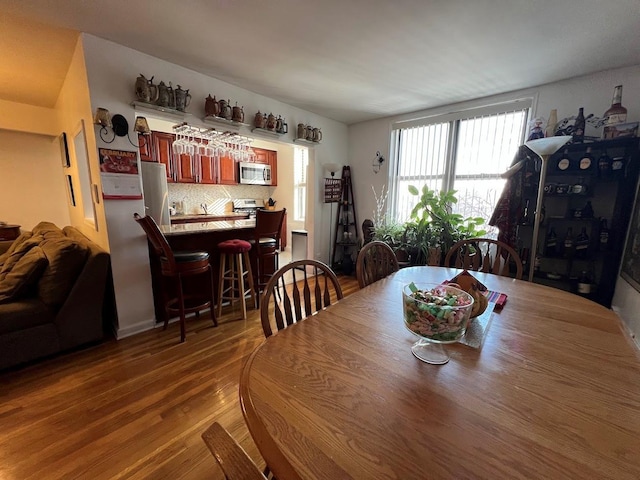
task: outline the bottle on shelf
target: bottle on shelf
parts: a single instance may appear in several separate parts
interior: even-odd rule
[[[611,161],[611,172],[613,176],[617,178],[622,177],[625,169],[625,156],[614,157]]]
[[[557,109],[552,109],[549,116],[545,131],[545,137],[550,137],[555,136],[555,128],[558,122],[557,113]]]
[[[578,179],[576,183],[571,186],[571,193],[574,194],[578,195],[582,195],[586,194],[587,190],[587,186],[585,182],[583,177],[578,177]]]
[[[575,257],[578,258],[583,259],[587,258],[588,254],[589,241],[589,237],[586,231],[586,227],[582,227],[580,234],[577,237],[575,243]]]
[[[541,255],[538,253],[537,252],[534,261],[534,271],[536,274],[540,272],[541,260]]]
[[[529,225],[533,222],[531,222],[529,205],[530,205],[530,199],[526,199],[524,209],[523,207],[522,213],[518,222],[520,226],[521,225]]]
[[[609,246],[610,231],[608,227],[606,218],[601,218],[600,222],[599,237],[599,251],[607,251]]]
[[[557,170],[562,171],[567,171],[571,169],[571,161],[569,155],[569,150],[565,149],[561,157],[558,161],[557,166]]]
[[[591,152],[591,147],[587,147],[586,151],[585,152],[581,157],[579,161],[578,166],[580,171],[590,171],[592,166],[594,163],[593,158]]]
[[[539,220],[539,225],[542,225],[544,222],[546,214],[546,208],[544,202],[542,203],[541,210]],[[535,219],[536,212],[534,212],[534,217]]]
[[[566,258],[571,258],[574,253],[574,244],[573,229],[572,227],[568,227],[566,236],[565,236],[563,244],[563,256]]]
[[[555,257],[557,254],[557,235],[555,231],[554,227],[550,227],[549,231],[547,234],[545,241],[545,255],[548,257]]]
[[[593,218],[594,216],[594,212],[592,204],[590,200],[588,200],[583,208],[582,207],[581,213],[581,217],[584,218]]]
[[[610,177],[611,173],[611,158],[607,155],[606,151],[603,151],[598,160],[598,173],[601,178],[606,178]]]
[[[591,275],[585,270],[583,270],[578,278],[577,287],[577,293],[582,296],[589,297],[591,293],[591,288],[592,284]]]
[[[573,135],[573,143],[582,143],[584,140],[585,121],[584,112],[584,108],[580,106],[578,114],[574,122]]]
[[[613,125],[621,123],[625,123],[627,118],[627,109],[621,104],[622,94],[622,85],[619,85],[614,88],[614,92],[611,107],[604,113],[605,125]]]

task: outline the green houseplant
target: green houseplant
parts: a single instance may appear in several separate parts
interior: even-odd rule
[[[465,217],[452,211],[452,205],[457,203],[456,191],[438,192],[431,190],[426,184],[421,191],[416,187],[410,184],[409,189],[410,194],[420,197],[410,214],[410,220],[406,223],[405,236],[406,243],[411,245],[419,250],[418,263],[440,264],[442,257],[458,240],[477,237],[487,234],[485,230],[480,228],[484,223],[484,219],[480,217]]]

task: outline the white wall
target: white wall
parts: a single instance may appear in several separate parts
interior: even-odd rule
[[[134,83],[140,72],[148,78],[154,75],[156,83],[162,81],[188,89],[193,97],[191,105],[187,109],[191,114],[186,118],[191,124],[204,126],[204,100],[209,94],[228,99],[243,106],[246,118],[251,120],[258,110],[284,116],[289,126],[290,133],[279,140],[291,143],[297,122],[322,127],[324,138],[322,144],[315,146],[311,160],[315,170],[315,178],[322,178],[322,164],[330,162],[346,163],[348,142],[346,125],[285,104],[105,40],[86,34],[82,34],[92,110],[98,107],[107,108],[112,114],[119,113],[125,116],[132,128],[135,116],[131,102],[135,100]],[[128,335],[151,327],[154,323],[146,241],[143,232],[133,219],[133,212],[143,212],[142,201],[133,200],[125,201],[104,201],[106,213],[119,318],[118,337]],[[329,227],[328,219],[315,214],[313,231],[321,231]],[[323,252],[328,252],[328,244],[320,235],[314,251],[322,258]],[[125,138],[116,140],[111,146],[118,149],[135,150]],[[310,206],[312,210],[320,208],[322,200],[314,189],[314,203]],[[102,144],[98,138],[98,148]]]
[[[0,221],[21,225],[22,230],[30,230],[41,221],[53,222],[61,228],[70,222],[61,156],[60,144],[57,137],[10,131],[0,129],[0,191]]]
[[[628,121],[640,121],[640,66],[633,66],[575,78],[533,88],[464,103],[356,124],[349,126],[349,156],[355,184],[354,188],[359,222],[366,218],[372,218],[375,202],[371,188],[372,184],[379,195],[383,185],[387,185],[389,178],[389,165],[391,124],[396,121],[449,113],[516,98],[529,97],[534,98],[533,116],[548,116],[551,109],[557,109],[559,119],[577,114],[578,107],[584,107],[585,114],[592,113],[599,117],[610,107],[614,86],[623,84],[623,104],[628,110]],[[640,335],[640,322],[638,312],[640,312],[640,295],[620,277],[617,283],[613,306],[629,328],[636,336]],[[373,173],[372,163],[377,149],[382,153],[387,161],[377,175]],[[596,135],[600,132],[588,127],[586,134]]]

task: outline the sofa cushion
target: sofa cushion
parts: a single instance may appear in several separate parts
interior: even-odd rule
[[[34,235],[41,235],[45,238],[50,238],[53,236],[59,237],[64,235],[61,229],[53,223],[44,221],[39,223],[31,230]]]
[[[55,318],[55,312],[36,297],[19,299],[9,303],[0,304],[0,336],[13,332],[26,329],[53,322]]]
[[[1,281],[0,279],[0,303],[5,303],[19,298],[27,293],[31,287],[35,285],[48,263],[47,258],[40,247],[36,246],[26,252]]]
[[[2,270],[2,267],[6,261],[19,245],[32,236],[32,232],[23,232],[14,240],[10,246],[0,257],[0,270]]]
[[[10,251],[8,256],[0,269],[0,282],[4,280],[4,279],[25,254],[34,247],[39,245],[42,240],[42,237],[38,235],[34,235],[21,242],[14,248]]]
[[[88,248],[68,238],[61,236],[43,240],[40,245],[48,260],[48,264],[38,283],[38,296],[46,305],[56,308],[63,304],[75,282],[85,263],[88,253]]]

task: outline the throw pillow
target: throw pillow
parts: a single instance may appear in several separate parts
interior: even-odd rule
[[[10,246],[8,250],[0,256],[0,271],[3,265],[7,259],[20,244],[32,236],[32,232],[23,232],[16,238]]]
[[[0,280],[1,282],[22,257],[30,250],[42,241],[42,237],[34,235],[19,243],[16,248],[11,251],[0,269]]]
[[[56,308],[63,304],[85,264],[88,253],[88,248],[64,236],[60,237],[47,238],[39,244],[48,260],[48,264],[38,283],[38,294],[41,300],[49,306]]]
[[[34,246],[18,260],[9,273],[0,282],[0,303],[5,303],[19,298],[28,292],[30,287],[35,285],[48,263],[47,259],[42,249],[38,246]]]

